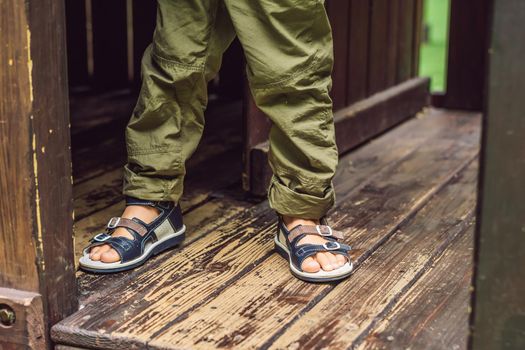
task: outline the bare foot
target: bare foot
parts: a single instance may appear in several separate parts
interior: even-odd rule
[[[325,271],[331,271],[341,267],[347,262],[347,258],[343,255],[329,252],[320,252],[312,256],[305,259],[301,267],[303,271],[313,273],[318,272],[321,268]],[[288,230],[292,229],[298,225],[318,225],[320,224],[319,220],[314,220],[302,219],[285,216],[283,216],[283,220]],[[298,242],[298,245],[305,244],[318,244],[322,245],[328,241],[321,236],[311,235],[307,235]]]
[[[147,223],[152,222],[161,213],[156,208],[145,206],[135,206],[131,205],[126,207],[121,217],[131,219],[135,217]],[[92,248],[89,255],[90,259],[97,261],[99,260],[106,263],[116,262],[120,260],[119,254],[108,244],[103,245]],[[128,238],[133,240],[134,238],[126,228],[118,227],[120,228],[115,229],[111,235],[115,237],[120,236]]]

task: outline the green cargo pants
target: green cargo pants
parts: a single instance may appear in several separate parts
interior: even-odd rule
[[[219,70],[223,53],[237,35],[243,47],[247,61],[247,73],[251,90],[257,105],[274,122],[270,134],[270,165],[274,173],[269,190],[269,201],[272,208],[282,215],[314,219],[322,217],[334,203],[335,197],[332,181],[338,160],[333,121],[332,104],[329,94],[333,61],[332,35],[323,0],[158,0],[157,24],[152,45],[147,49],[142,62],[142,87],[140,96],[126,131],[128,163],[125,167],[124,194],[144,199],[177,201],[182,197],[185,163],[195,150],[201,137],[204,125],[204,110],[207,104],[207,84]]]

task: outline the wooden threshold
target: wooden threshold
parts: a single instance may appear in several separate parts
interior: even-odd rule
[[[353,255],[356,271],[352,277],[338,284],[308,284],[291,277],[285,261],[274,253],[272,242],[276,216],[266,202],[249,205],[229,197],[215,198],[191,210],[186,216],[190,226],[190,238],[181,249],[158,256],[131,273],[99,277],[81,276],[84,286],[90,293],[83,301],[83,308],[53,327],[52,336],[56,343],[91,349],[120,349],[147,348],[151,349],[280,348],[296,347],[345,349],[352,346],[365,346],[373,332],[385,329],[388,316],[397,314],[396,304],[418,294],[418,287],[455,248],[470,229],[474,213],[480,116],[447,111],[429,110],[423,114],[404,123],[343,157],[334,182],[338,201],[329,216],[334,227],[345,232],[345,241],[354,247]],[[93,225],[102,225],[101,217],[110,213],[105,209],[82,220],[93,218]],[[234,209],[224,216],[224,208],[210,211],[212,203]],[[449,344],[455,343],[468,331],[467,324]]]
[[[336,137],[339,154],[342,154],[413,116],[429,104],[429,78],[414,78],[373,95],[346,108],[340,110],[334,114]],[[253,147],[250,152],[251,181],[250,188],[250,193],[260,196],[265,196],[272,173],[268,163],[269,142],[265,141]]]

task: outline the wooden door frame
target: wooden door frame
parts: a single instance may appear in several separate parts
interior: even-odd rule
[[[4,43],[0,55],[0,165],[2,169],[2,180],[0,184],[0,300],[0,306],[9,326],[0,326],[0,348],[21,348],[48,349],[52,347],[49,336],[50,326],[77,310],[77,288],[75,276],[73,241],[73,208],[68,100],[64,0],[5,0],[0,3],[0,42]]]
[[[491,27],[491,41],[488,70],[488,85],[483,130],[479,190],[478,216],[475,251],[475,268],[471,322],[471,330],[470,348],[475,349],[521,349],[525,347],[525,277],[523,271],[525,264],[525,124],[525,101],[522,96],[525,85],[525,69],[521,61],[525,53],[525,28],[522,24],[525,17],[525,3],[521,0],[493,1],[493,15]]]
[[[435,107],[453,109],[479,111],[483,109],[486,80],[486,69],[488,49],[488,24],[490,16],[490,0],[450,0],[450,15],[446,81],[445,92],[432,94],[432,103]]]

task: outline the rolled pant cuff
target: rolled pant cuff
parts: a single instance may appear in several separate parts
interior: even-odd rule
[[[182,195],[183,187],[183,178],[167,179],[162,179],[154,177],[141,176],[136,174],[125,166],[124,171],[123,194],[129,196],[146,200],[159,201],[172,201],[178,203]]]
[[[335,203],[335,193],[332,186],[327,189],[324,196],[320,197],[309,194],[296,192],[281,183],[273,176],[270,186],[268,196],[270,207],[278,213],[282,215],[305,219],[321,219]]]

